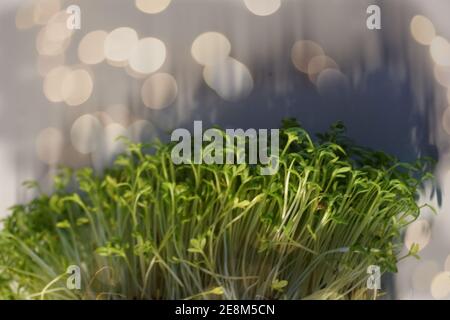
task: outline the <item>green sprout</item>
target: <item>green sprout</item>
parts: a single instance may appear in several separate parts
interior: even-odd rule
[[[0,233],[0,298],[10,299],[36,298],[50,299],[370,299],[373,293],[366,288],[367,266],[376,265],[384,272],[396,272],[401,246],[401,232],[419,216],[421,208],[416,202],[418,193],[430,175],[429,161],[421,160],[413,164],[402,163],[389,155],[355,145],[344,136],[344,127],[339,122],[315,142],[294,120],[285,121],[280,133],[279,171],[273,175],[261,176],[256,165],[183,164],[175,165],[170,158],[172,144],[164,144],[157,141],[149,145],[128,143],[128,152],[119,156],[113,165],[100,175],[88,167],[74,171],[64,168],[55,179],[54,192],[49,195],[42,193],[28,203],[14,206]],[[69,290],[66,285],[66,271],[69,265],[78,265],[81,271],[82,285],[81,290]],[[417,255],[416,247],[409,254]]]

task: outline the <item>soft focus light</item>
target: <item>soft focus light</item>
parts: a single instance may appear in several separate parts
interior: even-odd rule
[[[122,137],[129,137],[127,129],[123,126],[116,123],[112,123],[105,126],[99,138],[101,142],[94,152],[91,154],[93,166],[98,170],[104,169],[104,166],[110,164],[112,159],[118,154],[125,151],[125,143],[117,138]]]
[[[438,36],[432,40],[430,48],[430,53],[434,62],[439,65],[442,66],[450,66],[450,44],[445,38]]]
[[[61,10],[61,4],[59,0],[40,0],[34,2],[34,9],[33,13],[34,21],[36,24],[40,24],[42,25],[47,23],[50,19],[54,15]]]
[[[171,105],[175,100],[177,96],[178,90],[177,82],[172,75],[165,73],[157,73],[148,78],[144,83],[141,90],[141,94],[142,100],[145,106],[152,109],[162,109],[167,107]]]
[[[308,69],[311,59],[317,56],[324,56],[324,52],[322,48],[316,43],[312,41],[308,40],[300,40],[295,43],[291,51],[291,58],[294,65],[300,72],[308,73]]]
[[[117,138],[122,137],[129,137],[127,129],[123,126],[117,123],[113,123],[108,125],[104,128],[104,137],[105,149],[106,153],[110,158],[125,150],[125,146],[124,142]]]
[[[212,88],[223,100],[234,102],[246,98],[251,92],[253,88],[253,78],[249,70],[245,65],[233,58],[230,57],[217,64],[204,67],[203,76],[205,81],[211,89]]]
[[[412,277],[412,285],[414,290],[420,293],[429,293],[431,283],[436,274],[439,272],[439,265],[434,261],[421,261],[417,266],[413,272]]]
[[[150,122],[146,120],[138,120],[134,122],[128,127],[128,129],[129,135],[133,141],[138,142],[149,142],[153,136],[155,131],[154,127],[151,122]]]
[[[441,85],[445,87],[450,88],[450,67],[442,67],[444,66],[435,65],[434,68],[434,75],[437,82]]]
[[[171,1],[172,0],[136,0],[135,3],[137,8],[144,13],[153,14],[159,13],[163,11],[170,5]]]
[[[92,93],[93,89],[93,81],[89,72],[83,69],[75,69],[65,76],[62,83],[61,95],[66,104],[73,106],[81,105],[89,99]]]
[[[103,129],[102,125],[98,119],[95,116],[87,114],[80,117],[73,123],[70,133],[71,139],[72,144],[77,151],[83,154],[88,154],[95,151],[101,142],[99,139],[101,136]]]
[[[63,40],[57,41],[51,40],[48,33],[46,28],[42,28],[39,32],[36,39],[36,49],[40,55],[45,55],[54,56],[62,54],[68,47],[70,43],[70,37]]]
[[[129,62],[130,68],[139,73],[143,74],[147,74],[152,73],[158,70],[163,64],[166,58],[166,48],[163,42],[158,38],[147,38],[141,39],[138,43],[133,49],[130,55]]]
[[[47,99],[52,102],[59,102],[63,101],[62,92],[62,87],[61,85],[66,76],[71,72],[70,68],[65,66],[61,66],[53,69],[45,76],[43,88],[44,93]]]
[[[57,67],[64,65],[65,61],[65,57],[64,53],[56,56],[38,56],[37,64],[37,68],[40,75],[45,77],[49,72]]]
[[[339,69],[339,68],[337,64],[334,60],[327,56],[323,55],[317,55],[310,59],[308,66],[307,72],[309,77],[311,81],[315,83],[318,77],[321,72],[327,69]]]
[[[39,54],[44,55],[59,55],[63,53],[68,47],[70,43],[73,30],[67,28],[67,23],[68,15],[65,11],[61,11],[51,17],[47,25],[42,28],[38,34],[36,41],[36,47]]]
[[[126,126],[129,124],[131,117],[131,113],[129,107],[126,106],[121,104],[114,104],[116,105],[111,105],[106,108],[106,112],[112,121],[120,124]]]
[[[317,88],[319,93],[323,95],[341,95],[347,91],[350,87],[349,82],[346,76],[341,71],[334,69],[324,69],[319,75],[316,82]]]
[[[58,163],[61,157],[62,149],[64,145],[64,136],[60,130],[52,127],[50,127],[41,131],[38,136],[36,140],[36,150],[38,158],[45,163],[50,165],[54,165]]]
[[[66,11],[61,11],[56,14],[52,16],[48,23],[44,28],[45,32],[45,36],[48,41],[58,42],[66,40],[71,37],[74,31],[67,27],[67,21],[70,16]]]
[[[450,272],[446,271],[438,274],[434,277],[432,282],[431,285],[431,293],[434,299],[444,299],[449,297],[450,293]]]
[[[102,111],[96,111],[98,112],[94,112],[93,115],[94,116],[98,119],[103,126],[106,126],[114,122],[110,115],[106,112]]]
[[[270,15],[274,13],[280,8],[281,4],[281,0],[244,0],[244,2],[247,8],[254,14],[260,16],[265,16]]]
[[[86,64],[90,64],[91,65],[101,63],[105,59],[104,46],[105,40],[108,34],[106,31],[101,30],[97,30],[86,34],[80,42],[78,49],[78,54],[80,61]]]
[[[427,220],[417,220],[408,226],[405,236],[405,240],[404,240],[406,248],[410,250],[413,244],[419,245],[419,250],[423,250],[428,244],[431,238],[431,226]]]
[[[138,37],[137,33],[134,29],[126,27],[122,27],[114,30],[106,36],[104,44],[105,55],[109,61],[110,60],[114,62],[123,62],[128,60],[133,48],[137,45],[138,41]]]
[[[199,64],[204,65],[212,65],[220,62],[226,59],[229,55],[231,50],[231,46],[230,42],[227,37],[220,33],[216,32],[207,32],[198,36],[194,41],[191,48],[191,53],[193,57]]]
[[[419,43],[425,45],[430,45],[436,34],[435,28],[432,22],[427,18],[420,15],[416,15],[411,21],[410,27],[413,38]]]

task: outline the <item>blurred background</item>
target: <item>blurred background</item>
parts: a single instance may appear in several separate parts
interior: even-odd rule
[[[44,0],[5,0],[0,3],[0,217],[8,214],[7,208],[32,196],[21,184],[28,180],[38,180],[45,191],[50,191],[51,180],[59,165],[88,166],[101,170],[123,147],[113,139],[122,134],[136,141],[146,141],[158,137],[166,141],[174,128],[191,128],[194,120],[202,120],[205,127],[216,124],[226,128],[277,128],[285,117],[296,117],[310,132],[322,132],[338,119],[345,122],[350,137],[358,143],[393,154],[403,161],[413,160],[420,156],[431,156],[438,159],[436,173],[442,197],[437,216],[428,211],[405,232],[405,253],[412,243],[419,243],[421,260],[410,259],[400,262],[398,275],[388,278],[383,285],[390,299],[450,299],[450,197],[446,197],[450,175],[450,21],[447,16],[450,4],[449,0],[397,0],[393,1],[359,0]],[[381,30],[369,30],[366,25],[368,7],[374,3],[381,8]],[[74,18],[65,10],[72,5],[80,7],[80,29],[67,29],[67,21]],[[425,190],[423,200],[427,200],[431,190]]]

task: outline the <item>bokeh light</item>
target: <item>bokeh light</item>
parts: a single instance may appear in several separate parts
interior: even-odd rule
[[[71,72],[70,68],[64,66],[60,66],[51,70],[45,77],[43,86],[43,90],[46,97],[49,101],[54,102],[59,102],[63,101],[62,92],[62,83],[66,76]]]
[[[105,40],[104,45],[104,52],[107,59],[113,62],[123,62],[128,60],[131,54],[133,48],[137,45],[138,41],[138,36],[137,32],[133,29],[128,27],[121,27],[114,30],[108,34]]]
[[[67,27],[67,20],[69,19],[69,15],[66,11],[61,11],[56,14],[52,16],[47,25],[43,28],[45,31],[45,36],[48,41],[56,42],[60,42],[66,40],[72,36],[74,31]]]
[[[427,220],[420,219],[415,221],[409,225],[406,231],[405,236],[404,242],[407,249],[410,250],[413,244],[417,244],[419,246],[419,250],[423,250],[427,246],[430,241],[431,237],[431,226]]]
[[[155,129],[152,123],[146,120],[139,119],[139,120],[134,121],[128,128],[129,135],[132,140],[136,142],[150,142],[155,133]]]
[[[339,69],[338,65],[334,60],[329,57],[325,55],[317,55],[310,59],[307,70],[308,76],[311,81],[315,83],[318,77],[321,72],[327,69]]]
[[[430,47],[430,53],[433,60],[437,65],[444,66],[450,66],[450,43],[445,38],[438,36],[432,40]]]
[[[104,129],[104,145],[107,157],[111,158],[125,150],[125,146],[124,142],[117,138],[122,137],[129,137],[128,131],[125,127],[120,124],[116,123],[108,124]]]
[[[410,27],[413,38],[419,43],[425,45],[430,45],[432,41],[436,35],[436,31],[434,26],[432,22],[427,18],[420,15],[416,15],[411,21]]]
[[[217,32],[207,32],[198,36],[194,41],[191,48],[191,53],[194,59],[200,64],[205,66],[208,65],[213,65],[219,63],[224,60],[228,57],[231,51],[231,44],[225,35]]]
[[[171,105],[175,100],[177,96],[178,90],[177,82],[173,76],[169,74],[165,73],[157,73],[148,78],[144,83],[141,90],[141,94],[142,100],[145,106],[152,109],[162,109],[167,107]]]
[[[131,118],[131,113],[129,107],[126,106],[121,104],[113,104],[115,105],[111,105],[106,108],[106,114],[108,115],[112,122],[118,123],[126,127],[129,123]]]
[[[86,102],[90,97],[93,91],[93,80],[91,74],[87,71],[83,69],[73,69],[65,76],[61,85],[61,96],[66,104],[71,106],[75,106],[80,105]]]
[[[103,126],[105,126],[114,122],[110,115],[106,112],[102,111],[98,111],[91,114],[94,116],[98,119]]]
[[[439,271],[439,266],[437,262],[429,260],[425,260],[427,261],[422,261],[418,263],[412,274],[412,285],[413,289],[419,293],[429,293],[430,289],[430,285],[432,281],[435,276]]]
[[[129,138],[129,134],[127,129],[120,124],[112,122],[114,123],[107,124],[103,129],[102,132],[98,137],[100,142],[98,146],[95,151],[91,153],[92,165],[98,170],[104,169],[104,166],[110,164],[114,157],[125,150],[125,146],[124,142],[117,138],[122,137]]]
[[[108,34],[106,31],[101,30],[97,30],[89,33],[85,35],[79,44],[78,51],[78,56],[81,62],[92,65],[100,63],[105,60],[105,52],[104,48],[105,40]]]
[[[172,0],[136,0],[135,3],[137,8],[144,13],[153,14],[159,13],[165,10],[170,5],[171,1]]]
[[[64,136],[60,130],[56,128],[50,127],[41,131],[38,135],[36,141],[36,150],[38,158],[43,162],[49,165],[55,165],[60,161],[63,147],[64,145]]]
[[[217,64],[209,65],[204,68],[203,75],[204,79],[208,86],[212,89],[224,100],[234,102],[246,98],[252,91],[254,82],[251,73],[245,65],[233,58],[229,57]]]
[[[70,44],[70,37],[58,41],[49,39],[50,33],[48,33],[46,28],[42,28],[39,32],[36,41],[36,49],[40,55],[46,55],[53,56],[63,54]]]
[[[442,299],[449,298],[450,292],[450,272],[446,271],[442,272],[441,272],[434,277],[431,283],[431,293],[434,299]]]
[[[98,147],[101,142],[98,137],[101,137],[103,128],[99,120],[93,115],[88,114],[80,117],[73,123],[70,133],[71,141],[74,148],[79,152],[83,154],[88,154],[95,151]]]
[[[311,59],[317,56],[324,56],[324,52],[320,45],[312,41],[308,40],[300,40],[295,43],[291,51],[291,58],[294,65],[298,70],[304,73],[308,73],[308,70]]]
[[[270,15],[274,13],[280,8],[281,4],[281,0],[244,0],[244,2],[247,8],[254,14],[260,16],[265,16]]]
[[[61,10],[61,4],[59,0],[40,0],[34,2],[33,15],[34,21],[36,24],[40,24],[43,25],[49,22],[50,18],[54,16],[55,14]]]
[[[129,63],[130,68],[136,72],[143,74],[147,74],[152,73],[158,70],[163,64],[166,58],[166,48],[164,43],[160,40],[156,38],[149,37],[140,40],[134,48],[130,54]]]
[[[342,94],[349,90],[350,86],[349,81],[346,75],[345,75],[340,71],[336,69],[324,69],[319,75],[316,82],[317,88],[319,93],[323,95],[329,95],[342,96]]]
[[[434,67],[434,75],[437,82],[441,85],[447,88],[450,88],[450,67],[447,67],[436,65]]]

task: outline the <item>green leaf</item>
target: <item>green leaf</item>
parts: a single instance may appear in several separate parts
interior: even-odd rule
[[[220,296],[224,294],[224,290],[223,287],[217,287],[215,288],[210,291],[209,292],[209,293],[214,295],[218,295]]]
[[[196,239],[195,238],[190,240],[190,248],[188,248],[188,252],[195,253],[202,253],[204,248],[206,244],[206,240],[207,239],[203,238]]]
[[[124,250],[120,248],[117,248],[108,246],[106,247],[100,247],[95,250],[96,253],[101,256],[108,257],[118,257],[116,256],[122,257],[126,257]]]
[[[420,259],[420,258],[418,255],[419,250],[420,252],[420,248],[419,244],[415,243],[413,243],[410,248],[409,252],[409,256],[410,255],[416,258],[416,259]]]
[[[65,220],[58,222],[56,225],[57,228],[63,229],[67,229],[71,228],[70,222],[68,220]]]
[[[88,218],[84,217],[79,217],[81,218],[78,218],[76,222],[77,226],[81,226],[89,223],[90,222]]]
[[[273,290],[278,291],[283,291],[284,288],[288,285],[288,281],[284,280],[282,280],[274,279],[271,286]]]

